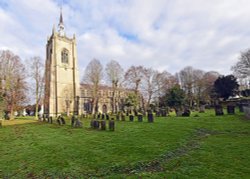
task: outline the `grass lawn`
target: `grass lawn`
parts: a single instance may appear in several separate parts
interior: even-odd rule
[[[250,178],[250,121],[244,119],[243,114],[227,115],[216,117],[212,111],[197,115],[200,117],[193,117],[197,113],[192,113],[192,117],[178,117],[156,118],[154,123],[142,122],[144,123],[123,121],[116,122],[116,127],[115,132],[90,130],[90,122],[87,118],[83,120],[83,128],[77,129],[71,128],[68,121],[66,126],[60,126],[53,124],[38,122],[31,119],[20,119],[12,121],[3,121],[3,126],[0,130],[0,178],[116,178],[216,178]]]

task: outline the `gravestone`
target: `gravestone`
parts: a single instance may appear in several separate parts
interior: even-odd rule
[[[143,122],[143,116],[144,115],[140,114],[136,117],[138,117],[138,122]]]
[[[239,104],[239,112],[244,112],[243,107],[244,105],[243,104]]]
[[[74,114],[71,119],[71,126],[74,127],[75,123],[75,119],[76,121]]]
[[[0,128],[2,128],[2,120],[0,120]]]
[[[216,105],[215,108],[215,115],[217,116],[224,115],[223,108],[221,105]]]
[[[62,125],[61,122],[61,120],[59,119],[55,120],[57,121],[58,125]]]
[[[94,129],[99,129],[99,121],[98,120],[94,120]]]
[[[104,121],[101,121],[101,130],[106,130],[106,121],[102,120]]]
[[[131,115],[129,117],[130,122],[133,122],[134,121],[134,117],[135,116]]]
[[[147,115],[148,119],[149,124],[150,123],[154,122],[154,118],[153,114],[151,110],[148,111],[148,117]]]
[[[125,121],[125,117],[126,118],[124,114],[121,115],[121,120],[124,121]]]
[[[100,113],[98,113],[97,118],[98,119],[100,119],[101,116]]]
[[[199,113],[205,113],[205,105],[201,105],[199,109]]]
[[[176,110],[176,116],[178,117],[182,116],[182,110],[178,110],[180,109]]]
[[[156,117],[160,117],[161,115],[161,113],[158,109],[156,112]]]
[[[231,105],[228,105],[227,108],[227,113],[232,115],[235,114],[235,106]]]
[[[94,128],[94,120],[91,120],[90,123],[91,128],[95,129]]]
[[[66,123],[64,118],[62,117],[60,117],[62,124],[65,125]]]
[[[49,123],[52,124],[53,124],[53,118],[51,116],[50,119]]]
[[[190,113],[191,113],[189,109],[185,109],[183,113],[182,114],[183,117],[190,117]]]
[[[106,119],[105,118],[105,114],[102,114],[101,117],[102,120]]]
[[[106,120],[109,120],[109,116],[110,115],[106,114]]]
[[[118,113],[116,116],[116,120],[119,121],[120,119],[120,117]]]
[[[83,127],[82,126],[82,122],[77,118],[76,118],[74,127],[79,128]]]
[[[114,131],[115,129],[115,124],[114,120],[110,120],[109,123],[109,129],[110,131]]]

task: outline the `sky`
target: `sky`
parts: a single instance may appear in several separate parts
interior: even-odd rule
[[[128,0],[0,0],[0,50],[9,49],[19,56],[24,60],[31,58],[33,56],[41,56],[44,60],[47,38],[51,35],[54,24],[57,27],[59,21],[60,7],[62,7],[65,29],[67,36],[72,37],[74,33],[77,39],[78,59],[80,74],[82,77],[85,68],[92,58],[99,59],[104,66],[111,60],[115,60],[119,62],[124,69],[128,69],[131,65],[142,65],[146,67],[151,67],[160,71],[165,70],[173,74],[187,66],[191,66],[206,71],[217,71],[222,74],[228,74],[232,73],[231,66],[237,62],[241,51],[244,51],[250,47],[250,0],[244,0]]]

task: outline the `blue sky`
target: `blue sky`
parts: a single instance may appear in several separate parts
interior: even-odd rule
[[[230,68],[237,61],[240,51],[250,48],[250,0],[244,0],[139,0],[57,0],[0,0],[0,49],[9,49],[20,56],[24,60],[33,56],[37,56],[45,57],[45,48],[47,37],[51,35],[53,24],[57,25],[59,20],[60,6],[63,8],[63,15],[66,28],[66,34],[71,37],[75,33],[77,38],[78,56],[80,75],[83,75],[84,69],[91,59],[96,58],[100,60],[104,65],[111,59],[118,61],[125,69],[132,65],[142,65],[160,70],[166,70],[174,74],[186,66],[192,66],[207,71],[214,70],[223,74],[227,74],[231,73]]]

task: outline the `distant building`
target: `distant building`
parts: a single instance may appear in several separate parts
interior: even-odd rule
[[[119,111],[124,110],[125,104],[125,100],[127,97],[129,93],[133,93],[133,91],[131,90],[126,89],[122,88],[117,88],[115,91],[113,100],[113,89],[110,87],[102,85],[99,86],[98,97],[98,102],[97,107],[95,111],[98,112],[104,113],[111,112],[112,110],[112,104],[114,104],[114,111]],[[81,113],[85,114],[87,113],[91,113],[93,108],[93,100],[92,96],[93,90],[92,86],[88,84],[81,84],[80,86],[81,96],[80,94],[81,102]]]

